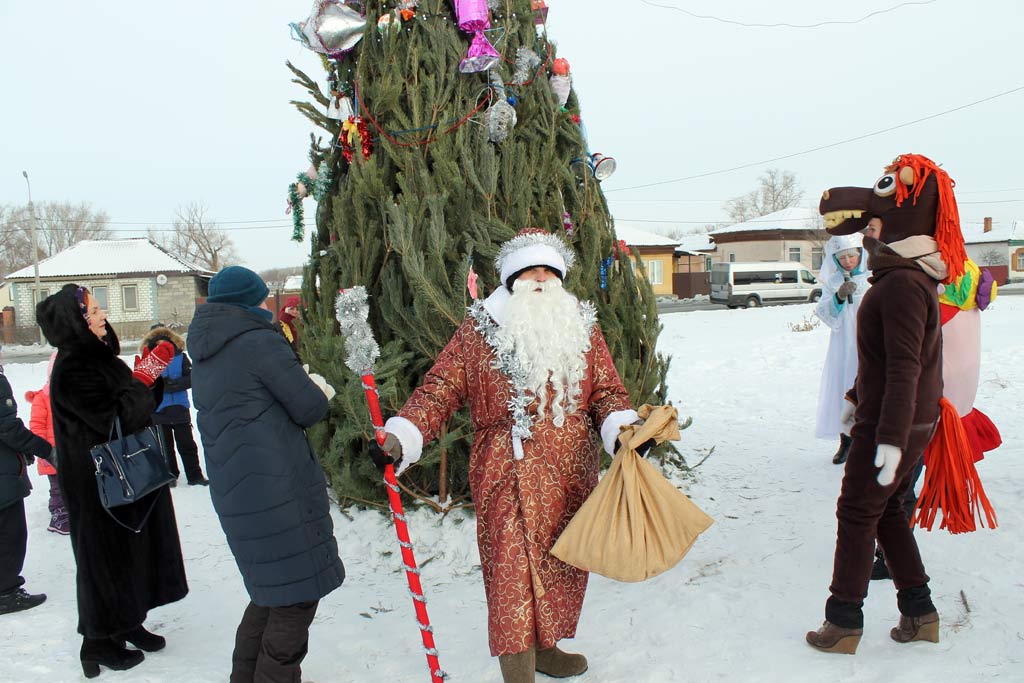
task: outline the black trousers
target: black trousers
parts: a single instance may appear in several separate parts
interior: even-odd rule
[[[25,514],[24,499],[20,500],[0,510],[0,594],[11,592],[23,585],[25,581],[21,574],[26,554],[28,533]]]
[[[160,424],[164,439],[168,464],[170,473],[177,478],[180,474],[175,453],[175,443],[180,454],[182,464],[188,481],[196,481],[204,478],[199,461],[198,448],[193,435],[191,422],[167,424]]]
[[[237,629],[229,683],[301,683],[300,665],[308,651],[308,638],[309,628],[318,607],[318,600],[282,607],[261,607],[250,602]]]

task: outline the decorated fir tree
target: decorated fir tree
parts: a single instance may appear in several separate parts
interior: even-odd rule
[[[493,262],[500,244],[524,227],[542,227],[564,239],[577,255],[578,265],[564,285],[580,298],[592,301],[620,374],[635,405],[665,403],[667,359],[654,351],[660,328],[651,289],[619,242],[598,180],[614,162],[589,153],[581,122],[582,110],[567,67],[545,32],[546,3],[526,0],[433,0],[363,3],[320,0],[307,20],[292,26],[296,36],[321,55],[326,74],[310,76],[288,64],[313,101],[295,102],[296,108],[326,133],[310,145],[311,168],[290,187],[290,199],[297,216],[295,239],[302,239],[301,197],[311,193],[317,198],[316,225],[304,284],[302,358],[339,389],[328,419],[313,429],[313,440],[342,502],[383,502],[381,479],[365,453],[372,434],[360,379],[343,364],[344,342],[335,319],[334,300],[338,289],[362,284],[370,294],[370,321],[382,351],[375,371],[385,415],[393,414],[413,391],[476,297],[484,298],[498,284]],[[458,413],[400,481],[407,493],[448,506],[468,501],[467,466],[469,419],[465,411]]]

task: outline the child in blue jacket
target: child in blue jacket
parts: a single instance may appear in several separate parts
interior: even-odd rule
[[[164,385],[163,399],[153,416],[153,423],[161,428],[165,444],[169,469],[176,478],[180,475],[175,449],[176,443],[188,485],[208,485],[208,481],[203,474],[199,460],[198,448],[193,435],[188,391],[191,387],[191,362],[185,352],[185,343],[183,338],[161,323],[152,327],[142,341],[142,347],[154,348],[162,341],[168,341],[175,346],[175,356],[162,374]],[[176,486],[176,479],[169,485]]]

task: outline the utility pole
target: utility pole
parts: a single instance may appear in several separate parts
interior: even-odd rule
[[[31,246],[34,268],[34,284],[35,288],[32,299],[33,301],[33,318],[38,330],[40,345],[45,345],[45,339],[36,319],[35,306],[39,303],[38,299],[41,289],[39,271],[39,266],[36,218],[31,193],[31,185],[27,171],[23,171],[23,177],[25,178],[28,188],[28,207],[31,218],[30,225],[30,236]]]

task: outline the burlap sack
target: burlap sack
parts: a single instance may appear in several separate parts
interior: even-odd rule
[[[619,581],[636,582],[651,578],[673,567],[685,556],[699,535],[714,521],[661,475],[656,468],[637,454],[635,448],[653,437],[658,442],[680,439],[677,410],[670,406],[653,407],[645,404],[638,412],[647,421],[641,426],[624,426],[619,434],[620,447],[608,471],[555,543],[551,553],[566,563]]]

